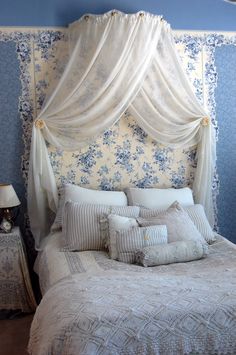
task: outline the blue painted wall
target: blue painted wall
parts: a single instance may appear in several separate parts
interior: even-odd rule
[[[216,110],[219,129],[219,140],[217,144],[217,166],[220,182],[220,193],[217,200],[218,210],[218,216],[220,231],[220,233],[236,243],[236,164],[235,160],[236,154],[236,72],[235,68],[236,58],[236,46],[223,46],[215,50],[215,63],[218,75],[218,85],[215,94],[216,104]]]
[[[17,0],[9,0],[7,1],[1,1],[0,22],[0,26],[65,26],[77,19],[85,13],[89,12],[94,13],[103,13],[115,8],[128,13],[144,10],[157,14],[162,14],[174,29],[187,29],[236,31],[236,5],[232,5],[222,0],[126,0],[25,0],[21,1]]]
[[[21,93],[20,72],[18,58],[17,60],[16,46],[14,42],[0,42],[0,56],[1,60],[0,71],[0,76],[1,80],[0,85],[0,145],[1,149],[0,160],[0,183],[12,183],[13,186],[22,204],[20,211],[21,211],[18,222],[23,225],[23,214],[26,208],[25,193],[24,183],[21,171],[21,157],[23,153],[22,128],[22,124],[19,115],[18,104]]]

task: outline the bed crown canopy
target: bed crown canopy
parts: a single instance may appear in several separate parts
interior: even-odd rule
[[[60,149],[73,151],[78,149],[112,126],[120,118],[128,107],[140,126],[156,141],[172,147],[187,147],[198,144],[197,152],[198,162],[193,187],[195,201],[204,205],[209,221],[213,224],[212,182],[215,164],[215,141],[214,132],[207,114],[196,98],[181,65],[175,46],[170,26],[162,17],[143,12],[132,14],[125,14],[115,10],[101,15],[86,15],[69,26],[69,38],[70,58],[63,74],[55,90],[45,103],[43,109],[33,124],[28,185],[28,207],[31,227],[37,250],[42,239],[49,232],[48,208],[56,212],[58,201],[57,188],[45,141]]]

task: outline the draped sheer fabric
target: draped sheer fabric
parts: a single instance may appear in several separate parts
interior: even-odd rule
[[[183,70],[176,51],[170,27],[161,17],[142,12],[129,15],[115,11],[101,15],[86,15],[69,27],[69,38],[70,58],[65,70],[55,90],[44,106],[33,126],[28,187],[28,203],[31,228],[35,239],[36,248],[40,248],[40,242],[47,234],[49,230],[48,208],[56,212],[58,201],[56,182],[50,162],[45,141],[60,149],[73,151],[81,147],[112,126],[122,115],[127,108],[131,110],[139,125],[155,140],[169,146],[178,147],[198,144],[198,164],[193,188],[196,202],[204,204],[209,221],[213,224],[213,212],[211,187],[215,162],[215,142],[214,133],[204,110],[198,102]]]

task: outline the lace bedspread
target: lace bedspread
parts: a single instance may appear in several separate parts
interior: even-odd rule
[[[40,276],[40,281],[44,296],[36,312],[32,325],[29,346],[29,353],[35,355],[98,355],[125,355],[152,354],[169,355],[192,354],[236,354],[236,246],[221,237],[210,248],[210,253],[207,258],[198,261],[147,268],[134,265],[129,265],[110,260],[105,252],[94,251],[65,253],[58,251],[58,237],[55,236],[39,257],[36,268]]]

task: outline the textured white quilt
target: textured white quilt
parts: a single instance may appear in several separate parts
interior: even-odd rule
[[[44,295],[33,320],[29,344],[29,353],[35,355],[111,355],[120,354],[124,355],[153,354],[168,355],[191,354],[236,354],[236,247],[221,237],[211,247],[208,258],[192,262],[149,268],[125,264],[109,259],[105,252],[60,252],[57,248],[57,235],[49,243],[38,259],[36,268],[39,273],[42,290]]]

